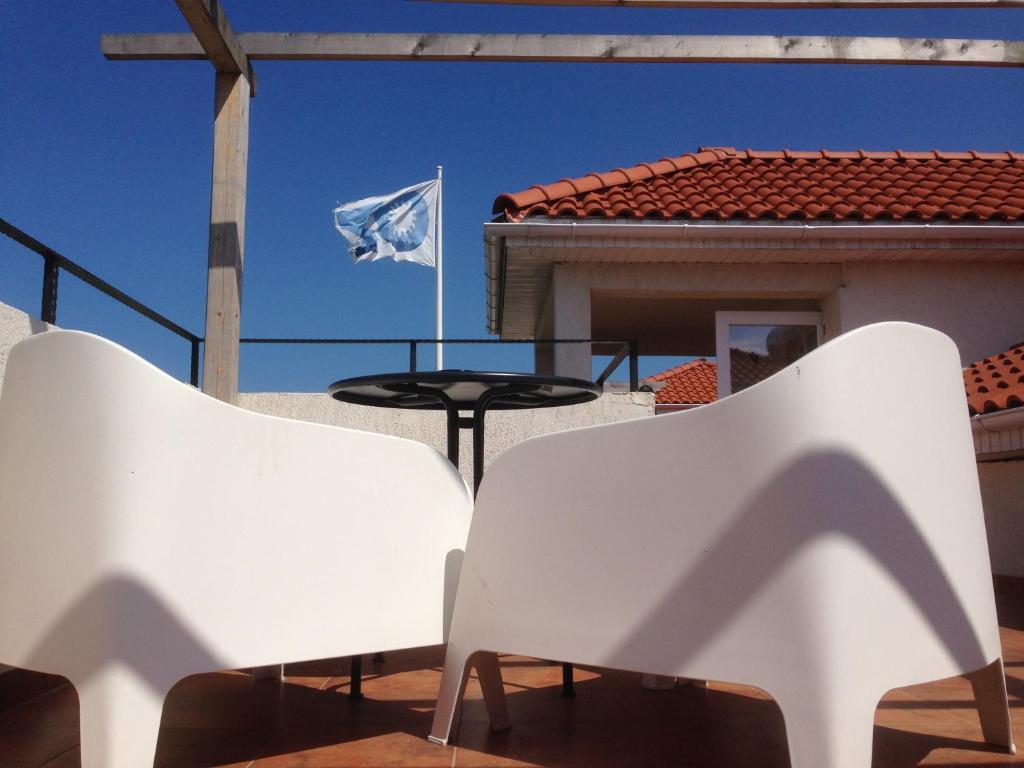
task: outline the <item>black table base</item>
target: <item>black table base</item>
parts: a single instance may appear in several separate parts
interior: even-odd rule
[[[576,404],[596,399],[600,395],[601,387],[588,381],[551,376],[463,371],[437,371],[362,377],[335,382],[328,390],[332,397],[341,401],[371,406],[416,409],[443,409],[447,416],[447,458],[458,469],[460,464],[460,428],[472,429],[473,449],[473,490],[475,495],[482,481],[484,465],[486,413],[492,409],[521,409]],[[350,699],[362,698],[361,687],[362,657],[351,657]],[[572,664],[562,663],[562,697],[575,698]],[[472,417],[462,417],[459,411],[472,411]],[[379,653],[373,660],[384,660]]]

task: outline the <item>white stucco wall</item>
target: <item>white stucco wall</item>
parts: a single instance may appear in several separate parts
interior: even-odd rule
[[[943,331],[957,343],[964,364],[1004,351],[1024,338],[1024,263],[902,262],[862,262],[844,264],[841,288],[837,291],[838,316],[843,331],[885,320],[903,320],[922,324]]]
[[[17,309],[4,304],[0,303],[0,387],[2,383],[8,355],[11,347],[18,342],[28,337],[44,331],[52,327],[40,320],[36,319]]]
[[[446,454],[446,422],[442,412],[428,411],[409,411],[361,406],[337,402],[324,394],[298,393],[241,393],[239,397],[239,406],[256,412],[317,423],[364,430],[412,439],[431,445]],[[488,414],[485,459],[488,463],[507,448],[530,437],[572,428],[620,421],[654,415],[654,395],[650,393],[615,392],[606,394],[594,402],[581,405],[518,411],[494,411]],[[472,430],[460,430],[460,470],[469,483],[472,479]]]
[[[993,573],[1006,576],[1024,577],[1024,458],[1013,461],[985,462],[978,464]]]

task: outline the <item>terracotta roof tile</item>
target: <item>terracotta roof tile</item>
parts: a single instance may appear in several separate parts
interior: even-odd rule
[[[963,373],[970,415],[990,413],[1024,406],[1024,341],[1005,352],[973,363],[964,369]],[[704,358],[700,358],[644,379],[649,383],[664,383],[655,396],[656,404],[707,404],[717,400],[717,364]],[[765,377],[765,372],[756,355],[734,351],[732,362],[734,378],[748,379],[751,384]]]
[[[717,364],[704,358],[700,358],[644,379],[649,383],[664,383],[655,395],[656,404],[706,404],[716,401],[718,396]],[[731,349],[731,371],[734,384],[743,390],[777,371],[766,357],[750,352]]]
[[[758,151],[702,147],[698,152],[532,187],[520,193],[499,195],[494,204],[494,212],[514,222],[526,217],[712,219],[767,219],[1024,221],[1024,154],[1016,152],[802,151]]]
[[[656,404],[706,404],[717,400],[717,365],[704,358],[700,358],[650,377],[644,381],[651,383],[664,382],[664,386],[655,393]]]
[[[1005,352],[976,362],[964,369],[964,379],[971,415],[982,414],[1024,406],[1024,341]]]

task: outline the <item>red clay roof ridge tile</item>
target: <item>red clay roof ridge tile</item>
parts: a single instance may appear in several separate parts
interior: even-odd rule
[[[547,202],[566,196],[566,191],[560,186],[564,184],[575,190],[574,194],[615,186],[619,184],[641,181],[660,175],[726,159],[736,151],[731,148],[702,148],[696,153],[689,153],[673,158],[667,157],[653,163],[642,163],[625,168],[617,168],[605,173],[590,173],[583,177],[573,179],[565,178],[553,184],[534,185],[520,193],[502,193],[494,202],[493,213],[498,214],[510,209],[523,209],[543,202]],[[604,179],[617,172],[625,177],[621,182]],[[666,164],[668,168],[660,167]]]
[[[508,221],[521,221],[526,217],[700,219],[800,219],[920,221],[1024,221],[1024,152],[871,150],[759,150],[701,146],[698,151],[531,187],[521,192],[504,194],[495,199],[493,212]]]

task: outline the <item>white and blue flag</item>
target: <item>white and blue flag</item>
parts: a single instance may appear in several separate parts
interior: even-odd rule
[[[354,262],[373,261],[383,258],[392,258],[398,261],[410,261],[434,268],[436,260],[435,224],[437,220],[440,180],[431,180],[401,190],[393,194],[365,199],[339,206],[333,211],[336,228],[348,243],[349,252]]]

